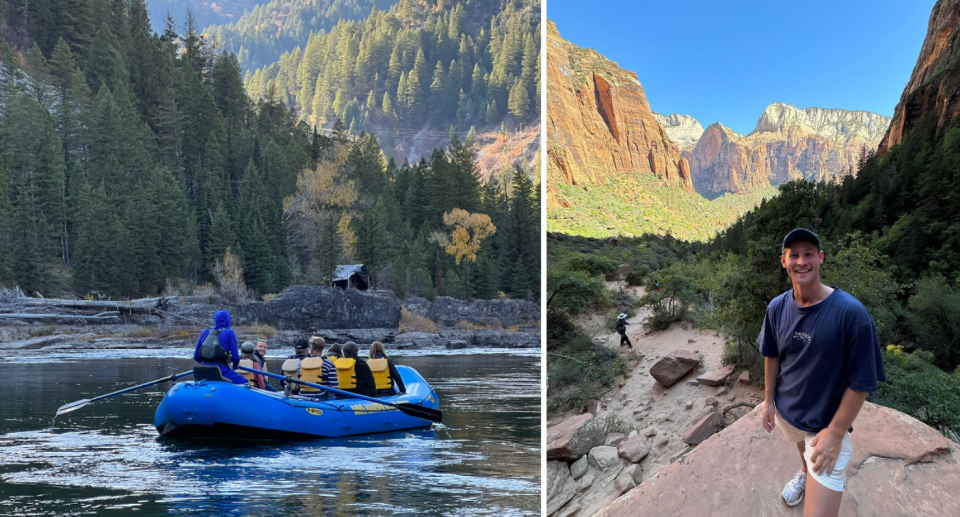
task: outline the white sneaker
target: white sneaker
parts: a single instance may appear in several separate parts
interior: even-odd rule
[[[805,487],[807,478],[807,474],[801,470],[787,483],[782,493],[782,497],[787,505],[793,507],[800,503],[803,499],[805,491]]]

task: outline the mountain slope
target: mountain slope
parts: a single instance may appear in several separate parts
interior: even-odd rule
[[[687,161],[680,156],[679,150],[653,115],[636,74],[622,69],[595,51],[584,49],[562,39],[554,23],[548,21],[547,43],[548,47],[547,63],[548,105],[547,115],[548,163],[548,208],[568,206],[555,185],[600,185],[617,181],[622,178],[640,175],[653,175],[675,183],[678,188],[692,190]]]
[[[707,196],[765,186],[775,186],[800,178],[817,181],[832,181],[852,173],[861,156],[875,149],[891,119],[869,112],[813,108],[801,109],[782,103],[773,103],[763,111],[753,132],[745,136],[715,123],[706,129],[697,144],[688,156],[696,190]]]

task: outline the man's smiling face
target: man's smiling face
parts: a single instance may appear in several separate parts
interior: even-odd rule
[[[814,244],[802,241],[798,241],[793,243],[786,249],[781,257],[781,263],[794,283],[801,285],[807,285],[815,281],[819,281],[819,267],[823,263],[824,255]]]

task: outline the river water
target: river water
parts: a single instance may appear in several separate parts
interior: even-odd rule
[[[439,392],[444,423],[428,429],[349,438],[300,441],[183,442],[160,439],[152,424],[154,412],[170,383],[109,399],[52,420],[57,408],[68,402],[104,394],[192,368],[191,350],[163,349],[158,350],[64,351],[43,356],[8,356],[0,369],[0,515],[279,515],[457,515],[540,515],[540,350],[468,350],[456,354],[441,352],[398,352],[390,357],[419,371]],[[270,371],[279,371],[282,358],[267,357]]]

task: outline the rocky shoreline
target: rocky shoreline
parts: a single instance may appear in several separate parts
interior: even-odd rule
[[[432,301],[420,298],[398,299],[389,291],[355,291],[313,286],[291,286],[270,301],[236,305],[195,297],[171,297],[119,302],[91,302],[80,300],[45,300],[0,293],[0,314],[5,315],[0,328],[0,351],[14,350],[183,348],[192,347],[199,332],[208,325],[217,310],[226,309],[233,315],[233,326],[240,340],[267,338],[273,350],[291,348],[297,339],[314,335],[322,336],[330,343],[356,342],[364,345],[378,340],[397,350],[492,348],[540,348],[539,305],[521,300],[460,300],[441,296]],[[417,318],[421,328],[409,328],[400,316],[405,312]],[[29,314],[31,318],[18,318],[18,314]],[[95,319],[89,313],[99,311]]]

